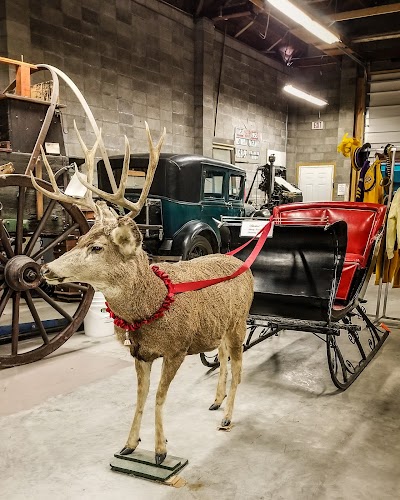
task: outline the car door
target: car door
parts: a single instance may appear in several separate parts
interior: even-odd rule
[[[228,197],[229,215],[233,217],[238,217],[243,215],[244,209],[244,191],[245,177],[243,174],[236,172],[233,171],[229,172],[228,187]]]
[[[202,220],[215,229],[217,229],[215,220],[219,221],[222,214],[223,215],[230,215],[230,205],[226,197],[227,189],[228,175],[226,170],[217,166],[211,164],[203,163],[202,183],[201,204],[201,208]]]

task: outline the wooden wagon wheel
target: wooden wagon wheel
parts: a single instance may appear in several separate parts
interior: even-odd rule
[[[3,219],[0,218],[0,327],[4,322],[4,314],[8,311],[11,321],[11,345],[0,345],[0,368],[25,364],[39,360],[57,349],[68,340],[81,324],[91,303],[94,291],[91,287],[75,285],[81,292],[81,299],[74,313],[68,312],[65,306],[54,300],[40,276],[40,261],[47,252],[51,252],[61,242],[66,241],[71,234],[78,236],[87,232],[89,228],[87,221],[77,206],[46,199],[44,214],[40,221],[33,221],[32,230],[27,231],[24,227],[29,219],[28,209],[33,210],[29,199],[34,199],[35,191],[28,176],[24,175],[0,175],[0,198],[4,199],[2,192],[15,192],[16,222],[15,230],[8,232]],[[25,304],[25,311],[29,311],[43,344],[31,348],[23,343],[20,328],[20,308]],[[64,214],[66,219],[63,231],[54,238],[49,238],[49,243],[40,247],[39,243],[46,227],[60,217],[60,213]],[[50,310],[53,314],[62,318],[61,330],[54,332],[47,322],[40,318],[38,303]],[[37,179],[40,185],[51,191],[51,185],[44,181]],[[9,352],[3,352],[9,347]]]

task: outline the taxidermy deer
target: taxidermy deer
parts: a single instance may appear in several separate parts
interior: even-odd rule
[[[42,155],[54,192],[47,191],[39,186],[31,174],[33,186],[50,198],[91,208],[95,213],[95,223],[88,233],[81,237],[76,247],[42,268],[42,274],[48,283],[85,282],[104,294],[111,314],[114,319],[116,336],[123,344],[128,345],[135,362],[137,377],[137,403],[131,430],[121,454],[130,454],[138,447],[141,422],[150,382],[150,370],[155,359],[163,357],[162,372],[156,396],[155,421],[155,462],[161,465],[167,453],[163,424],[162,412],[168,389],[186,355],[210,351],[219,348],[220,371],[215,400],[209,410],[218,410],[226,395],[228,355],[230,357],[232,378],[221,427],[230,426],[237,387],[240,382],[242,362],[242,346],[246,331],[246,320],[253,297],[253,277],[249,270],[233,279],[199,290],[179,294],[174,297],[170,290],[170,284],[215,278],[230,275],[240,267],[243,262],[232,256],[216,254],[181,262],[160,264],[162,271],[155,266],[150,266],[147,255],[142,248],[142,235],[133,219],[141,210],[148,195],[157,165],[165,131],[157,144],[153,144],[149,130],[146,124],[150,152],[145,184],[137,202],[128,201],[124,196],[130,160],[129,142],[125,136],[125,153],[120,185],[114,194],[103,192],[93,186],[94,160],[99,138],[91,151],[85,146],[75,126],[85,157],[87,180],[77,171],[78,178],[88,188],[85,197],[79,199],[68,197],[59,190],[43,150]],[[107,201],[130,210],[126,216],[117,216],[103,201],[93,202],[93,193]]]

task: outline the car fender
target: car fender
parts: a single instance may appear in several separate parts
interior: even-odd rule
[[[195,236],[200,235],[204,235],[210,242],[216,254],[218,252],[221,244],[221,237],[218,229],[217,231],[209,225],[199,220],[193,220],[188,222],[180,228],[178,232],[174,234],[171,252],[172,255],[185,255],[185,249],[188,248]]]

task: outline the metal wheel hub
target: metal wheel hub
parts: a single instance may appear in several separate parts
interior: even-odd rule
[[[24,255],[17,255],[10,259],[6,264],[4,270],[4,274],[5,280],[8,286],[15,291],[24,291],[30,289],[37,288],[42,280],[40,273],[40,265],[28,256]]]

